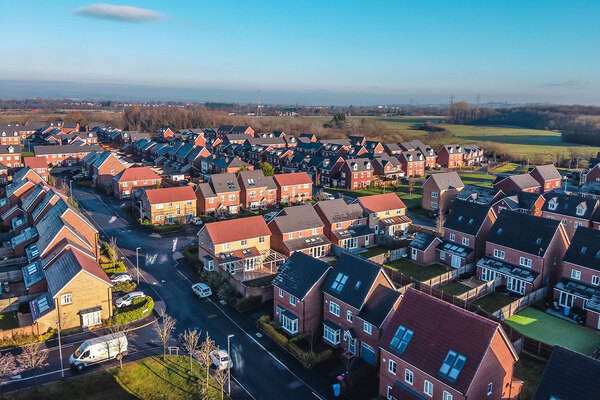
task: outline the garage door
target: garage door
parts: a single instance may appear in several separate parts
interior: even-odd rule
[[[373,348],[367,344],[361,342],[361,358],[368,363],[372,365],[375,365],[375,352]]]

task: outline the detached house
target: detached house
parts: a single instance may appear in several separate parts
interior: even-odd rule
[[[462,147],[456,144],[451,144],[449,145],[445,145],[440,148],[437,155],[437,162],[441,167],[450,168],[455,168],[464,166],[464,158],[465,154]]]
[[[486,240],[485,256],[477,262],[477,277],[485,282],[500,278],[508,290],[516,294],[525,295],[559,279],[562,259],[569,245],[569,240],[562,225],[558,221],[505,210],[502,210],[490,231]]]
[[[455,172],[449,172],[445,173],[435,173],[430,175],[424,183],[422,187],[422,201],[421,205],[423,209],[431,211],[438,210],[442,213],[446,213],[449,209],[454,198],[464,187],[464,185],[459,175]]]
[[[18,145],[21,143],[21,139],[20,126],[16,125],[15,126],[11,125],[0,125],[0,146]]]
[[[325,225],[324,229],[324,233],[329,239],[334,244],[348,250],[360,247],[365,247],[374,244],[374,230],[367,225],[367,217],[360,204],[356,203],[348,204],[342,198],[338,199],[322,201],[315,204],[314,208],[317,213]]]
[[[112,178],[113,180],[113,192],[116,197],[120,199],[129,198],[136,192],[143,189],[149,189],[162,184],[162,178],[153,171],[147,167],[131,167],[125,169]]]
[[[312,197],[313,183],[309,175],[305,172],[295,172],[297,173],[278,174],[274,175],[273,178],[277,187],[277,198],[278,202],[289,203],[294,203],[307,201]]]
[[[233,172],[228,174],[212,174],[208,183],[200,183],[196,190],[198,213],[202,214],[213,213],[224,213],[235,214],[239,212],[240,202],[240,187],[236,176]]]
[[[407,207],[395,193],[387,193],[385,194],[375,195],[359,197],[356,201],[363,209],[368,216],[367,224],[370,228],[374,229],[376,234],[390,235],[394,235],[398,232],[406,232],[412,221],[406,215],[406,211]]]
[[[521,191],[533,193],[540,193],[542,192],[540,183],[529,174],[519,174],[517,175],[510,175],[507,177],[498,177],[493,184],[494,189],[498,191],[502,191],[505,193],[510,193],[516,191]]]
[[[247,209],[254,210],[272,205],[277,203],[277,187],[272,176],[265,176],[261,169],[253,171],[241,171],[238,175],[237,179],[241,190],[241,205]]]
[[[374,171],[374,175],[378,176],[383,179],[391,180],[395,181],[400,177],[404,177],[404,171],[402,170],[402,166],[400,162],[396,157],[385,155],[378,155],[372,159],[372,164]]]
[[[181,186],[179,187],[173,187],[154,189],[148,189],[140,196],[142,211],[142,216],[150,220],[152,224],[177,223],[186,223],[196,216],[197,207],[196,203],[197,199],[194,191],[191,186]]]
[[[406,177],[421,176],[424,174],[426,161],[424,155],[418,150],[413,150],[409,151],[404,151],[399,155],[398,159],[401,165],[401,167]]]
[[[44,157],[33,156],[35,157],[27,157],[23,159],[23,165],[32,169],[47,182],[49,173],[48,170],[48,163]]]
[[[294,252],[283,264],[279,269],[277,277],[273,281],[273,312],[274,320],[278,321],[288,334],[293,335],[314,331],[318,329],[323,319],[323,297],[322,286],[332,267],[326,263],[300,252]]]
[[[113,190],[113,178],[124,170],[125,170],[125,166],[114,154],[109,151],[104,151],[94,160],[90,166],[92,179],[95,186]]]
[[[465,400],[469,399],[514,400],[519,398],[522,382],[514,379],[513,372],[518,355],[499,323],[483,317],[408,287],[390,322],[385,327],[380,347],[379,394],[388,399],[412,399]]]
[[[590,227],[592,223],[592,218],[598,206],[598,200],[580,196],[564,194],[557,191],[551,191],[543,195],[547,199],[542,209],[542,216],[545,218],[560,220],[569,238],[572,238],[579,226]]]
[[[541,192],[545,193],[552,190],[560,188],[561,185],[562,177],[554,165],[550,164],[549,165],[537,166],[530,172],[531,177],[533,177],[539,184],[541,188]]]
[[[343,187],[349,190],[363,188],[369,186],[373,180],[373,168],[369,159],[363,158],[346,160],[342,165],[339,173],[340,175],[339,186]]]
[[[419,232],[411,242],[409,247],[410,249],[410,259],[421,265],[428,265],[437,262],[439,257],[437,249],[438,244],[442,244],[442,240],[438,237],[425,232]]]
[[[502,210],[509,210],[537,216],[542,216],[542,209],[545,203],[545,199],[543,195],[536,193],[518,191],[516,192],[512,192],[496,201],[492,206],[492,207],[497,216]]]

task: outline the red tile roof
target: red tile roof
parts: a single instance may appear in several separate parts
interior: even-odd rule
[[[309,175],[305,172],[297,172],[299,173],[294,173],[280,174],[274,175],[274,179],[279,186],[286,186],[302,184],[312,184],[312,181]]]
[[[404,295],[396,311],[385,328],[381,343],[384,349],[388,351],[429,375],[449,385],[462,393],[466,394],[483,358],[487,351],[493,337],[500,327],[498,323],[411,288],[409,288]],[[448,353],[450,349],[466,357],[466,361],[455,382],[449,380],[438,373]],[[390,343],[400,325],[414,332],[404,352],[400,355],[395,349],[390,347]]]
[[[226,243],[264,236],[271,236],[271,232],[267,226],[262,216],[254,216],[252,217],[242,218],[224,221],[209,223],[205,225],[214,244],[221,244]]]
[[[146,190],[146,194],[151,205],[152,204],[160,204],[169,202],[180,201],[197,200],[196,196],[191,186],[181,186],[179,187],[174,187],[154,189]]]
[[[118,175],[115,177],[118,182],[126,182],[133,181],[146,180],[161,179],[160,176],[147,167],[131,167],[124,170]]]
[[[79,251],[72,249],[71,248],[70,252],[72,252],[82,269],[87,272],[112,286],[112,282],[111,281],[104,270],[100,266],[97,262],[91,259],[83,254]]]
[[[47,168],[48,166],[48,162],[46,158],[42,156],[35,156],[33,157],[27,157],[23,158],[24,164],[26,167],[35,168],[33,169],[42,168]]]
[[[380,212],[388,210],[406,208],[406,207],[402,200],[394,193],[385,193],[387,194],[373,195],[369,196],[359,197],[359,201],[363,206],[365,208],[371,212]]]

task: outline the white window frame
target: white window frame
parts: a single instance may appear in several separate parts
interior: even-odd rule
[[[404,380],[405,382],[412,386],[414,381],[414,374],[411,370],[407,369],[405,369],[405,373]]]
[[[505,256],[505,252],[501,250],[497,249],[494,249],[493,252],[493,256],[496,258],[504,260]]]
[[[72,293],[69,293],[61,295],[61,305],[68,305],[73,303]]]
[[[241,246],[246,246],[248,244],[248,240],[246,239],[242,239],[240,242]]]
[[[454,233],[450,233],[449,238],[450,241],[454,242],[455,240],[455,235]]]
[[[370,335],[372,335],[372,329],[373,325],[368,322],[364,321],[363,328],[364,332]]]
[[[520,257],[520,261],[519,262],[520,266],[527,267],[527,268],[531,268],[532,264],[532,260],[524,257]]]
[[[463,237],[462,240],[462,244],[466,246],[469,246],[469,238],[465,237]]]
[[[571,279],[581,280],[581,271],[574,269],[572,269],[571,272]]]
[[[430,397],[433,397],[433,383],[427,380],[424,380],[424,386],[423,390],[424,394],[425,394]]]
[[[340,316],[340,306],[336,303],[332,301],[330,301],[329,305],[329,309],[330,313],[338,317]]]
[[[591,279],[591,284],[596,286],[600,285],[600,276],[596,275],[593,275]]]
[[[278,288],[278,291],[279,297],[283,298],[284,297],[283,290],[282,288]]]
[[[453,400],[453,395],[450,393],[446,391],[443,391],[443,395],[442,400]]]
[[[296,306],[296,305],[298,302],[298,298],[293,295],[290,294],[290,299],[289,301],[292,306]]]
[[[396,375],[397,367],[397,363],[393,360],[390,359],[388,363],[388,372],[393,373],[391,374]]]
[[[493,392],[493,384],[494,383],[490,382],[487,387],[487,395],[490,396]]]
[[[438,192],[431,192],[431,198],[438,198],[439,196],[438,197]]]

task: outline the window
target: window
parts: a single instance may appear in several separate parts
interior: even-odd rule
[[[186,206],[192,206],[192,201],[186,201]]]
[[[163,221],[164,219],[164,215],[157,215],[156,217],[156,221]]]
[[[455,241],[455,234],[453,233],[452,232],[449,236],[449,240],[453,242]]]
[[[438,198],[438,192],[431,192],[431,197],[434,198]]]
[[[313,228],[312,231],[312,235],[317,235],[318,233],[318,228]]]
[[[600,277],[595,275],[596,276],[592,276],[591,281],[592,285],[594,285],[598,286],[600,282]]]
[[[525,282],[522,280],[512,277],[508,277],[507,282],[507,289],[510,291],[520,294],[524,294],[525,292]]]
[[[386,399],[388,400],[392,400],[392,393],[391,395],[392,387],[390,386],[387,387],[387,392]]]
[[[565,226],[567,225],[567,220],[566,219],[562,219],[562,225]]]
[[[288,239],[293,239],[293,232],[290,232],[288,235]]]
[[[446,253],[444,251],[440,251],[440,258],[441,260],[445,260],[446,256]]]
[[[453,395],[446,391],[443,392],[443,396],[442,400],[453,400]]]
[[[395,361],[393,360],[389,360],[388,367],[388,371],[393,374],[396,375],[396,371],[397,365]]]
[[[61,296],[61,305],[65,305],[72,304],[72,294],[65,294]]]
[[[365,321],[363,325],[363,331],[370,335],[372,334],[372,328],[373,326],[369,323]]]
[[[155,209],[162,209],[164,208],[164,204],[156,204]]]
[[[582,224],[581,222],[576,222],[578,221],[574,222],[574,227],[577,228],[583,225]]]
[[[241,245],[242,246],[246,246],[248,242],[247,239],[244,239],[240,241]]]
[[[222,246],[222,247],[224,251],[229,250],[229,243],[224,243]]]
[[[338,317],[340,316],[340,308],[338,304],[334,302],[330,301],[329,308],[329,312]]]
[[[334,329],[326,325],[324,325],[324,329],[323,338],[333,344],[336,345],[340,343],[340,330],[338,329]]]
[[[433,385],[430,381],[426,380],[424,382],[424,390],[423,388],[424,393],[430,397],[434,396],[433,395]]]
[[[123,187],[127,187],[128,186],[128,182],[123,182],[122,185]]]
[[[342,289],[344,285],[348,278],[348,276],[340,272],[336,277],[335,281],[334,282],[331,286],[332,289],[338,291],[336,292],[341,292]]]
[[[296,305],[298,301],[298,300],[295,296],[291,295],[290,296],[290,304],[294,306],[296,306]]]
[[[439,371],[440,375],[445,377],[454,382],[458,377],[466,361],[466,357],[450,349]]]
[[[580,280],[581,278],[581,271],[580,271],[573,269],[572,268],[571,274],[571,278],[573,279]]]
[[[431,208],[433,209],[437,209],[438,207],[438,206],[437,202],[432,201],[431,204]]]
[[[303,237],[303,231],[299,231],[298,233],[300,238]]]
[[[405,369],[405,376],[404,378],[405,382],[411,385],[413,385],[414,376],[413,372],[407,369]]]
[[[352,311],[348,310],[347,311],[347,315],[346,317],[348,322],[352,323],[353,319],[353,315]]]
[[[266,237],[263,236],[259,237],[259,243],[265,243],[265,238]]]
[[[279,294],[280,295],[278,296],[283,298],[283,289],[279,288],[278,290]]]
[[[466,246],[469,246],[469,238],[463,237],[462,240],[462,244]]]
[[[404,352],[408,344],[414,333],[413,331],[401,325],[397,329],[390,343],[390,347],[394,348],[397,351],[401,354]]]
[[[532,260],[531,259],[523,258],[525,257],[520,257],[520,265],[526,267],[531,268],[532,264]]]
[[[233,195],[229,195],[228,199],[230,200],[228,201],[234,201],[236,200],[236,196],[234,193]]]
[[[493,383],[490,382],[488,385],[487,390],[487,394],[488,396],[492,394],[493,390]]]
[[[137,181],[133,181],[133,186],[136,186],[137,185]]]
[[[290,318],[282,312],[281,314],[280,321],[282,328],[291,334],[294,334],[298,332],[298,319],[292,319]]]
[[[494,257],[501,259],[504,259],[505,255],[505,252],[498,249],[494,249],[493,253]]]

